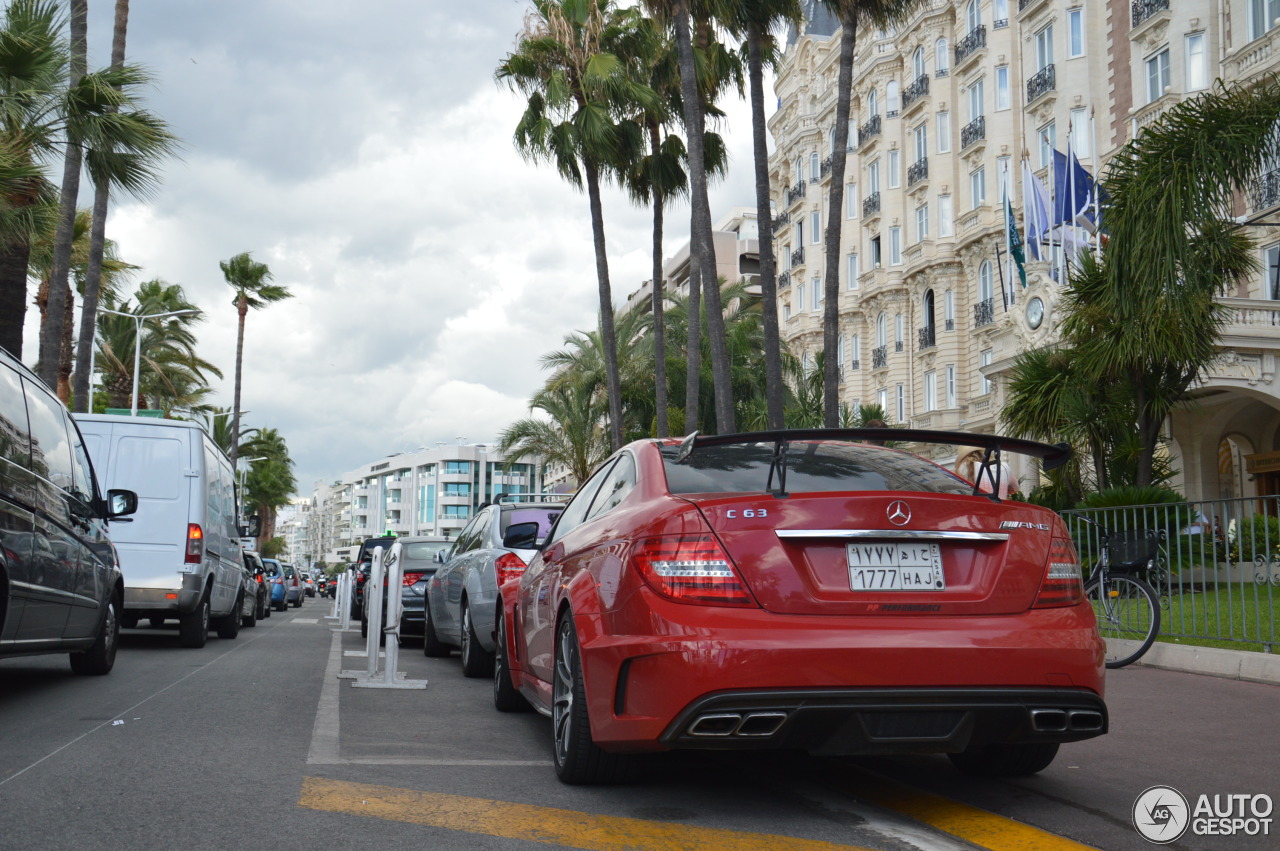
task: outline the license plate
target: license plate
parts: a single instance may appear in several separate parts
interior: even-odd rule
[[[847,556],[852,591],[933,591],[945,589],[945,580],[938,543],[879,542],[875,543],[847,543]]]

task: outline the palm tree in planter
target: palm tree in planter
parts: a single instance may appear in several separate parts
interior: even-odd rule
[[[238,330],[235,369],[230,458],[234,468],[238,453],[244,334],[245,320],[249,309],[259,309],[269,304],[289,298],[293,295],[287,288],[271,283],[272,275],[267,265],[253,260],[249,252],[244,252],[219,263],[226,282],[236,291],[234,302],[238,315]]]

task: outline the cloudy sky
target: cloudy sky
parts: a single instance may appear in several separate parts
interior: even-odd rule
[[[114,203],[107,230],[125,260],[143,267],[135,283],[157,277],[180,284],[209,317],[198,329],[202,356],[224,369],[216,403],[231,406],[236,314],[217,263],[245,250],[265,263],[296,297],[248,315],[242,404],[248,425],[279,428],[290,446],[302,496],[320,479],[328,480],[388,453],[446,441],[491,442],[506,425],[528,413],[527,400],[545,379],[538,360],[572,332],[596,324],[597,295],[587,201],[546,167],[525,163],[510,142],[522,105],[518,96],[494,83],[493,69],[512,48],[530,4],[525,0],[217,0],[133,0],[129,25],[128,60],[148,67],[157,82],[146,100],[182,140],[181,156],[166,167],[158,193],[144,202],[124,198]],[[615,304],[649,279],[650,214],[612,190],[603,199]],[[713,219],[735,205],[753,205],[749,110],[740,103],[728,105],[732,172],[711,194]],[[90,0],[90,65],[109,63],[111,2]],[[687,241],[687,206],[668,213],[667,256]],[[28,311],[26,360],[34,362],[37,330]]]

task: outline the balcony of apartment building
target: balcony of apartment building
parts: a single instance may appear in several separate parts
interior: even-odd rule
[[[785,227],[791,223],[792,219],[790,211],[788,210],[777,216],[773,217],[772,230],[773,236],[776,237]]]
[[[1019,0],[1018,5],[1018,14],[1020,18],[1043,5],[1047,0]]]
[[[911,188],[922,181],[927,180],[929,174],[927,157],[922,157],[909,166],[907,172],[907,187]]]
[[[820,181],[826,181],[831,175],[832,167],[834,159],[834,154],[830,154],[820,162]]]
[[[791,281],[790,271],[783,271],[778,274],[776,279],[777,289],[780,292],[790,287]]]
[[[920,75],[908,86],[904,90],[901,95],[902,113],[904,117],[908,115],[923,104],[925,96],[929,93],[930,78],[927,73]]]
[[[1026,87],[1026,105],[1029,106],[1044,95],[1056,91],[1056,72],[1054,63],[1050,63],[1038,71],[1027,80]]]
[[[987,30],[985,25],[978,25],[965,36],[957,42],[954,48],[954,66],[957,73],[961,73],[969,62],[975,60],[987,46]]]
[[[888,365],[888,349],[887,345],[881,345],[872,349],[872,368],[877,369],[886,368]]]
[[[790,258],[790,266],[793,268],[803,266],[805,262],[805,250],[803,246],[801,246],[791,251]]]
[[[936,346],[936,327],[930,323],[918,329],[918,349],[922,351]]]
[[[805,197],[807,189],[807,181],[801,179],[798,183],[784,190],[784,202],[785,206],[790,207],[797,203]]]
[[[877,215],[881,212],[881,193],[877,191],[868,195],[863,199],[862,206],[862,215],[865,218]]]
[[[1224,55],[1222,66],[1224,79],[1242,82],[1247,82],[1274,71],[1277,59],[1280,58],[1280,27],[1273,27],[1259,37],[1244,44],[1237,50],[1229,52]],[[1156,24],[1144,22],[1143,31]],[[1131,32],[1130,37],[1134,37],[1136,30]]]
[[[1160,119],[1163,114],[1183,100],[1183,95],[1176,92],[1167,92],[1159,98],[1143,106],[1135,108],[1130,114],[1131,138],[1136,137],[1141,130]]]
[[[977,302],[973,307],[974,317],[974,327],[977,328],[992,324],[995,320],[995,304],[994,297]]]
[[[961,137],[960,148],[962,152],[977,142],[986,140],[986,129],[985,116],[978,116],[961,128]]]
[[[882,117],[878,114],[873,116],[859,127],[858,137],[859,143],[859,147],[866,146],[872,141],[880,136],[882,131]]]
[[[1166,21],[1169,16],[1170,0],[1131,0],[1131,28],[1135,30],[1148,21],[1162,16]]]

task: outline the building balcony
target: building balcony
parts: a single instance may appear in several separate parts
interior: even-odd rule
[[[1219,297],[1217,301],[1227,309],[1226,315],[1219,342],[1220,347],[1261,349],[1267,352],[1275,352],[1280,349],[1280,301],[1270,299]]]
[[[978,141],[985,140],[986,136],[985,120],[985,116],[978,116],[962,128],[961,133],[961,151]]]
[[[791,223],[792,219],[791,215],[789,211],[785,211],[779,216],[773,218],[772,232],[775,237],[784,228]]]
[[[1131,27],[1135,28],[1151,17],[1162,11],[1168,11],[1170,7],[1170,0],[1132,0],[1131,7]]]
[[[945,319],[944,322],[944,331],[955,331],[955,319]]]
[[[975,328],[991,324],[994,322],[995,313],[994,306],[994,298],[989,298],[974,305],[974,322]]]
[[[1043,95],[1056,90],[1056,76],[1054,64],[1049,64],[1032,76],[1027,82],[1027,106]]]
[[[912,103],[927,95],[929,91],[929,78],[927,74],[922,74],[910,85],[902,92],[902,108],[904,112],[910,107]]]
[[[926,325],[918,330],[918,346],[920,350],[931,348],[936,345],[935,336],[935,327],[932,325]]]
[[[1020,14],[1028,9],[1040,4],[1043,0],[1019,0],[1018,5],[1018,10]]]
[[[904,341],[900,340],[896,340],[894,344],[894,349],[895,353],[902,353],[904,350]]]
[[[793,250],[790,255],[791,267],[801,266],[804,264],[805,250],[803,246]]]
[[[866,122],[860,126],[858,135],[859,141],[859,146],[865,144],[875,137],[881,135],[882,123],[881,115],[874,115]]]
[[[788,206],[805,197],[807,184],[803,179],[795,185],[784,190],[785,205]]]
[[[881,346],[876,347],[872,351],[873,370],[875,369],[887,367],[887,346]]]
[[[1262,211],[1280,205],[1280,171],[1273,170],[1262,175],[1255,181],[1250,193],[1254,211]]]
[[[780,291],[789,288],[791,281],[791,277],[789,272],[785,271],[777,275],[777,289]]]
[[[850,362],[850,370],[856,371],[860,369],[860,360],[855,359]]]
[[[881,193],[875,192],[866,197],[863,201],[862,208],[863,217],[867,217],[872,215],[877,214],[881,211]]]
[[[923,180],[928,179],[928,161],[927,157],[923,157],[908,167],[907,174],[907,186],[910,187]]]
[[[832,169],[832,165],[834,158],[834,154],[832,154],[823,159],[820,165],[820,179],[824,180],[829,177]]]
[[[954,49],[954,65],[959,66],[979,49],[986,47],[987,39],[986,25],[979,25],[957,43]]]

